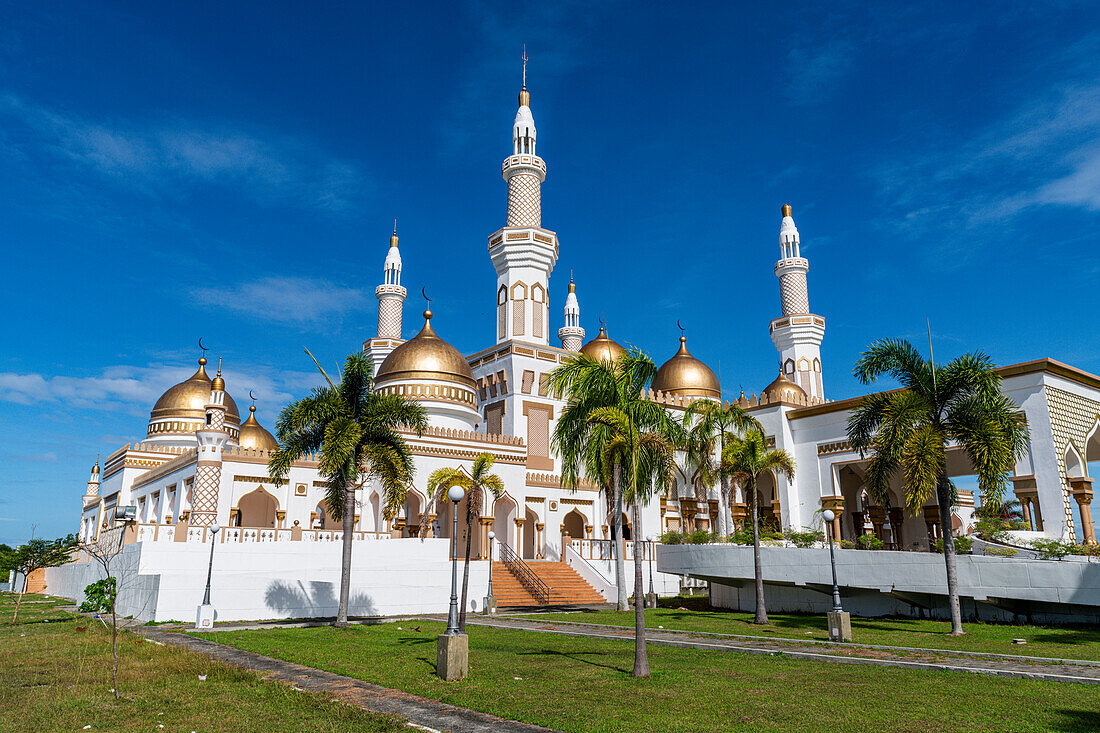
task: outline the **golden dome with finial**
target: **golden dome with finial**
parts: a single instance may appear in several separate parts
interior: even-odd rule
[[[716,375],[707,365],[690,354],[686,347],[686,337],[681,336],[678,352],[662,365],[653,379],[652,386],[654,390],[678,396],[721,399],[721,385]]]
[[[278,443],[272,434],[260,425],[255,416],[256,408],[253,404],[250,408],[250,416],[240,427],[238,442],[241,448],[257,449],[270,451],[279,449]]]
[[[784,204],[781,208],[781,215],[783,218],[792,216],[792,208],[790,204]]]
[[[426,310],[423,314],[425,321],[424,327],[416,336],[395,348],[382,363],[375,378],[376,384],[381,385],[390,382],[409,379],[449,382],[460,384],[472,390],[477,386],[469,364],[459,351],[438,336],[431,327],[432,311]]]
[[[220,356],[219,359],[219,363],[216,376],[211,383],[211,391],[225,391],[225,382],[222,376],[222,364]]]
[[[599,362],[612,362],[626,354],[626,350],[619,344],[608,337],[605,326],[601,325],[599,332],[596,337],[587,343],[580,349],[580,353],[584,354]]]
[[[767,403],[778,402],[787,404],[804,405],[808,403],[806,392],[796,383],[787,378],[781,371],[775,380],[764,389],[762,396],[767,396]]]
[[[163,393],[156,402],[150,414],[151,420],[172,418],[176,419],[205,420],[205,405],[209,403],[212,381],[205,371],[206,359],[200,357],[198,370],[188,379],[173,386]],[[225,403],[226,411],[225,421],[235,427],[239,422],[239,411],[231,395],[226,393]]]
[[[526,64],[528,59],[524,45],[524,50],[522,58],[523,64],[523,82],[518,101],[520,106],[530,106],[530,95],[526,87]]]

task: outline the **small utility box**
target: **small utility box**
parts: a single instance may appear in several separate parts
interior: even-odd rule
[[[197,611],[195,629],[212,629],[215,617],[214,607],[210,604],[203,604],[198,606]]]

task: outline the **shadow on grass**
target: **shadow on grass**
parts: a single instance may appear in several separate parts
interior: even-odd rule
[[[629,674],[633,672],[633,668],[626,668],[585,659],[583,655],[602,656],[606,656],[606,652],[599,651],[587,652],[564,652],[556,650],[546,649],[539,651],[536,650],[516,652],[516,656],[553,656],[565,658],[591,666],[599,667],[613,671]]]
[[[1094,644],[1100,644],[1100,631],[1095,627],[1063,627],[1064,631],[1060,633],[1037,633],[1032,636],[1032,641],[1059,644],[1075,644],[1079,643]]]
[[[397,643],[409,645],[420,644],[428,644],[435,641],[434,636],[420,636],[416,637],[406,636],[396,638]]]
[[[1097,723],[1098,713],[1093,711],[1069,710],[1064,709],[1053,711],[1063,719],[1056,722],[1056,730],[1068,733],[1091,733],[1097,730]]]

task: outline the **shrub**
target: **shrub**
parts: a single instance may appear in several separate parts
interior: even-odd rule
[[[697,529],[688,536],[685,537],[685,542],[692,544],[707,544],[716,541],[716,535],[706,530],[701,529]]]
[[[1086,545],[1070,544],[1068,554],[1090,556],[1100,556],[1100,545]]]
[[[973,544],[972,538],[964,537],[955,537],[954,541],[956,552],[960,554],[968,554],[972,552]],[[940,553],[943,553],[944,542],[942,538],[935,540],[935,550]]]
[[[1042,539],[1036,539],[1031,542],[1031,547],[1039,553],[1040,559],[1051,560],[1060,560],[1067,554],[1069,554],[1073,545],[1056,540]]]
[[[683,544],[683,537],[679,531],[668,531],[661,535],[660,540],[662,544],[670,545]]]
[[[884,543],[879,538],[872,534],[865,534],[858,537],[856,541],[856,545],[858,549],[867,550],[880,550],[884,549]]]
[[[786,538],[797,547],[802,548],[807,548],[812,547],[815,543],[824,541],[824,533],[819,531],[802,531],[788,530],[785,534]]]
[[[1012,528],[1012,522],[999,517],[992,518],[982,518],[977,521],[974,526],[974,533],[981,539],[993,542],[1006,542],[1008,538],[1005,531]]]
[[[751,545],[753,542],[752,532],[750,528],[741,527],[737,529],[729,536],[728,541],[734,544],[743,545]]]
[[[846,539],[842,539],[840,542],[840,549],[856,549],[856,545],[853,541]]]
[[[1008,547],[997,547],[989,546],[984,549],[984,554],[988,556],[1007,557],[1015,557],[1019,554],[1016,549]]]

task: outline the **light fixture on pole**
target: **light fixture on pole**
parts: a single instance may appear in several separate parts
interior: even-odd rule
[[[214,617],[214,610],[211,604],[211,594],[212,568],[216,536],[220,530],[220,526],[214,525],[209,528],[211,539],[211,543],[208,567],[208,572],[203,602],[197,609],[196,622],[195,629],[212,628]]]
[[[655,596],[653,580],[653,555],[655,551],[653,544],[655,538],[651,535],[646,538],[649,544],[648,548],[649,554],[649,594],[651,597]]]
[[[489,549],[488,591],[483,603],[483,607],[484,613],[491,616],[495,615],[496,607],[496,600],[493,594],[492,583],[493,559],[493,542],[496,534],[492,531],[488,531]]]
[[[836,515],[832,510],[826,509],[822,514],[825,525],[827,542],[829,547],[833,586],[833,609],[828,613],[829,635],[832,641],[852,641],[850,615],[842,609],[837,577],[834,547],[833,548],[832,525]]]
[[[448,618],[448,625],[444,635],[459,635],[458,621],[457,564],[458,546],[457,542],[458,522],[458,505],[466,495],[463,487],[455,485],[448,490],[448,498],[453,502],[452,561],[452,584]]]

